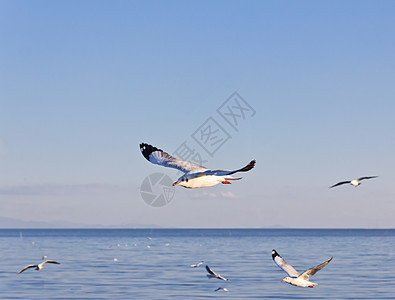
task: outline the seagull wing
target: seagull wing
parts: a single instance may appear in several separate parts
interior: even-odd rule
[[[30,268],[35,268],[38,266],[36,265],[29,265],[25,267],[16,274],[19,274]]]
[[[229,279],[225,278],[219,274],[217,274],[216,278],[226,281],[229,281],[227,280]]]
[[[216,276],[218,275],[207,266],[209,265],[206,265],[206,269],[208,273],[214,276]]]
[[[350,181],[343,181],[338,183],[337,183],[334,185],[329,188],[331,188],[341,185],[346,184],[352,182]]]
[[[367,179],[377,178],[379,176],[371,176],[367,177],[362,177],[356,180],[358,180],[359,181]]]
[[[238,172],[246,172],[254,168],[256,161],[254,160],[252,160],[249,164],[244,167],[240,169],[231,171],[232,170],[208,170],[204,172],[200,173],[203,174],[200,176],[209,175],[222,176],[231,175]]]
[[[43,265],[47,263],[59,264],[61,263],[51,260],[47,260],[41,263],[41,265]]]
[[[294,277],[298,277],[299,275],[299,273],[289,264],[279,255],[275,249],[273,249],[272,252],[272,257],[275,263],[286,272],[289,276]]]
[[[309,276],[313,276],[315,274],[329,263],[333,258],[332,256],[330,259],[319,265],[313,268],[307,270],[301,274],[298,278],[305,279],[303,280],[308,280],[309,278]]]
[[[246,172],[254,168],[255,164],[256,164],[256,160],[252,160],[251,162],[244,167],[237,170],[232,171],[229,173],[225,175],[229,175],[239,172]]]
[[[179,170],[185,173],[192,171],[196,172],[197,171],[205,171],[208,169],[194,163],[175,158],[162,150],[155,147],[151,145],[144,143],[140,143],[140,149],[144,157],[153,164],[157,164],[166,167],[174,168]]]

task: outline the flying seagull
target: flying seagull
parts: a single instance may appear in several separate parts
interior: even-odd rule
[[[40,271],[43,267],[44,264],[48,263],[57,264],[61,264],[58,262],[50,260],[47,260],[37,265],[29,265],[25,267],[16,274],[19,274],[30,268],[35,268],[35,270]]]
[[[226,288],[220,287],[214,290],[216,292],[222,290],[226,292],[228,292],[230,291]]]
[[[246,172],[252,169],[255,165],[255,160],[253,160],[243,168],[231,171],[232,170],[220,170],[208,169],[194,163],[175,158],[162,150],[145,143],[140,143],[140,149],[144,157],[153,164],[163,165],[161,166],[178,169],[184,173],[177,181],[173,183],[173,186],[179,185],[188,188],[197,188],[213,186],[220,183],[227,184],[231,184],[230,180],[238,180],[242,178],[233,178],[231,175],[238,172]]]
[[[354,186],[355,187],[359,186],[361,184],[360,181],[367,179],[377,178],[379,176],[371,176],[367,177],[363,177],[349,181],[345,181],[339,182],[330,187],[331,188],[341,185],[346,184],[350,184]]]
[[[307,270],[300,274],[289,264],[278,254],[276,250],[272,249],[272,257],[275,263],[287,273],[291,277],[285,277],[281,282],[286,282],[292,285],[303,287],[308,287],[312,288],[319,284],[309,281],[309,276],[313,276],[316,272],[320,270],[324,267],[331,261],[333,257],[321,264],[313,268]]]
[[[206,269],[209,274],[207,274],[207,276],[209,279],[213,278],[217,278],[223,280],[228,281],[229,279],[223,277],[219,274],[218,274],[213,271],[206,265]]]
[[[191,267],[195,268],[200,266],[200,265],[204,263],[204,261],[203,261],[199,262],[200,263],[190,265],[190,267]]]

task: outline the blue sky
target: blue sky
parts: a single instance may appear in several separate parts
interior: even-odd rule
[[[0,8],[0,216],[31,221],[65,221],[89,224],[115,225],[124,224],[151,224],[180,227],[345,227],[382,228],[395,227],[394,155],[395,151],[395,58],[395,3],[390,1],[200,1],[0,1]],[[166,207],[154,208],[144,203],[139,192],[143,178],[160,171],[176,180],[178,172],[148,163],[137,148],[141,142],[150,143],[171,153],[186,140],[193,142],[191,136],[210,116],[221,122],[216,109],[235,92],[247,101],[256,113],[241,123],[237,133],[226,123],[220,123],[232,138],[208,160],[206,167],[232,169],[239,168],[253,159],[257,160],[256,168],[231,185],[220,185],[210,188],[189,190],[177,187],[173,200]],[[329,191],[328,186],[340,181],[369,175],[380,175],[377,179],[364,182],[357,189],[346,185]]]

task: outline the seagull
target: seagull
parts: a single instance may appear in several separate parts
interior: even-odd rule
[[[161,166],[178,169],[184,173],[177,181],[173,183],[173,186],[179,185],[188,188],[197,188],[213,186],[220,183],[225,184],[231,184],[230,180],[238,180],[242,178],[235,178],[229,175],[239,172],[246,172],[252,169],[255,165],[256,161],[252,160],[249,164],[242,168],[235,170],[220,170],[208,169],[194,163],[175,158],[162,150],[145,143],[140,143],[140,149],[144,157],[153,164],[163,165]]]
[[[37,265],[29,265],[25,267],[16,274],[19,274],[30,268],[35,268],[35,270],[40,271],[43,267],[43,265],[47,263],[59,264],[61,263],[51,260],[47,260]]]
[[[229,279],[223,277],[219,274],[218,274],[213,271],[206,265],[206,269],[209,274],[207,274],[207,276],[209,279],[213,278],[217,278],[223,280],[228,281]]]
[[[216,292],[222,290],[226,292],[228,292],[230,291],[226,288],[220,287],[214,290]]]
[[[345,181],[339,182],[330,187],[331,188],[341,185],[346,184],[350,184],[354,186],[355,187],[359,186],[361,184],[360,181],[367,179],[377,178],[379,176],[371,176],[367,177],[363,177],[349,181]]]
[[[200,266],[200,265],[204,263],[204,261],[202,261],[196,264],[191,265],[189,266],[195,268]]]
[[[312,288],[319,284],[309,281],[309,276],[313,276],[316,272],[320,270],[324,267],[331,261],[333,257],[321,264],[313,268],[307,270],[300,274],[289,264],[278,254],[276,250],[272,249],[272,257],[275,263],[287,273],[291,277],[285,277],[281,282],[286,282],[292,285],[303,287],[308,287]]]

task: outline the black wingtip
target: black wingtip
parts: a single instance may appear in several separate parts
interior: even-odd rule
[[[246,172],[252,169],[252,167],[253,169],[256,163],[256,160],[252,160],[250,163],[243,168],[238,171],[241,172]]]
[[[148,160],[151,153],[157,151],[162,151],[162,150],[155,147],[146,143],[141,143],[140,145],[140,149],[144,157]]]
[[[274,261],[275,257],[278,257],[276,256],[281,257],[274,248],[272,251],[272,257]]]

